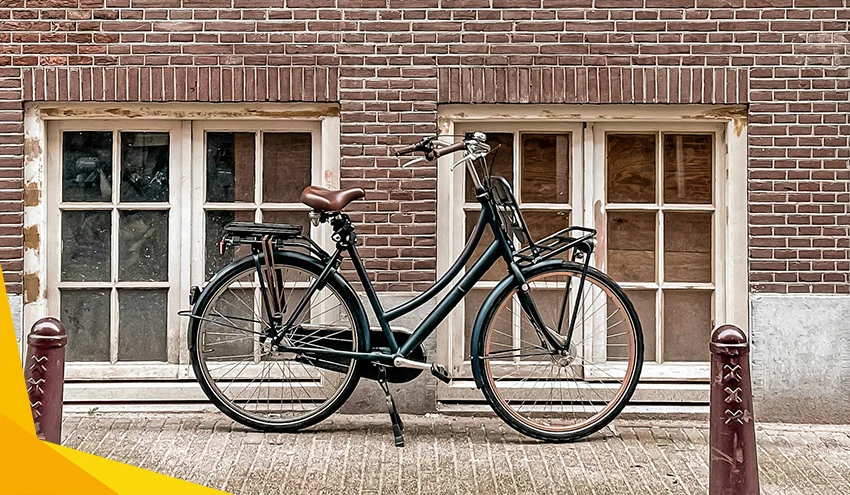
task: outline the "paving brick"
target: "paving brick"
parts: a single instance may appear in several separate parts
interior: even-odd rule
[[[545,444],[523,437],[493,417],[404,416],[406,446],[400,450],[393,446],[390,424],[384,415],[337,415],[304,432],[295,434],[260,433],[234,424],[217,414],[94,413],[90,415],[70,414],[64,419],[64,445],[238,494],[299,493],[425,493],[429,494],[482,493],[609,493],[707,493],[708,461],[708,428],[705,422],[617,420],[611,426],[585,440],[569,444]],[[845,426],[770,424],[756,424],[761,487],[764,494],[850,494],[850,430]]]

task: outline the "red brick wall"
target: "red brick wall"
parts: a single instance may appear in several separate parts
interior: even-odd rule
[[[10,292],[21,293],[22,101],[340,101],[343,186],[364,186],[369,194],[353,215],[361,225],[364,255],[382,290],[420,289],[435,277],[436,192],[435,169],[401,170],[387,148],[436,131],[437,103],[706,103],[749,104],[750,287],[755,291],[850,293],[850,169],[850,67],[847,0],[27,0],[0,0],[0,257]]]

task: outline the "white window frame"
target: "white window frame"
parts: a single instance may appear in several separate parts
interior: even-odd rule
[[[48,164],[45,177],[45,195],[47,208],[45,246],[49,260],[47,274],[47,309],[49,314],[59,315],[60,288],[79,288],[110,287],[110,362],[70,363],[66,366],[66,378],[71,380],[85,377],[100,378],[132,378],[143,373],[156,379],[176,375],[175,365],[180,363],[178,348],[180,338],[179,317],[175,314],[179,309],[179,294],[170,288],[180,280],[179,254],[172,248],[180,246],[179,226],[181,221],[179,205],[182,197],[180,161],[183,145],[179,122],[170,121],[88,120],[58,121],[48,123]],[[111,255],[111,274],[116,273],[119,236],[118,211],[129,209],[136,211],[163,210],[163,202],[121,202],[119,196],[121,154],[120,136],[122,132],[169,132],[169,143],[168,254],[168,282],[113,282],[109,280],[102,282],[61,282],[61,253],[62,249],[60,217],[59,211],[82,210],[87,211],[102,210],[111,211],[110,251]],[[169,288],[167,300],[167,362],[150,362],[138,361],[118,362],[118,315],[116,311],[118,299],[116,288]],[[112,131],[116,137],[112,144],[112,170],[113,192],[110,202],[62,202],[62,133],[68,131]]]
[[[543,210],[562,211],[569,211],[572,224],[582,225],[585,220],[583,216],[583,208],[574,206],[583,204],[583,188],[580,180],[575,179],[582,176],[583,165],[582,158],[582,124],[567,122],[550,123],[534,122],[523,122],[520,127],[515,123],[498,122],[473,125],[459,122],[452,133],[459,134],[469,131],[481,131],[487,133],[511,133],[514,137],[512,162],[513,168],[513,179],[511,187],[519,201],[521,209],[539,211]],[[522,203],[518,186],[521,179],[521,135],[534,133],[545,134],[570,134],[570,151],[569,162],[571,182],[569,203]],[[453,255],[441,257],[438,253],[438,272],[442,275],[449,268],[440,266],[440,262],[451,262],[456,259],[466,243],[465,220],[466,213],[480,211],[480,204],[476,202],[467,202],[465,195],[467,180],[467,173],[465,167],[458,167],[451,175],[451,195],[449,201],[457,201],[451,211],[451,228],[449,232]],[[464,331],[465,309],[464,299],[447,319],[447,334],[451,336],[449,343],[451,370],[454,377],[472,377],[469,358],[469,343],[466,339]],[[493,289],[500,281],[478,281],[473,289]],[[450,155],[456,160],[460,155]]]
[[[746,193],[747,133],[745,108],[736,106],[696,105],[659,106],[649,105],[600,105],[596,106],[562,105],[444,105],[438,111],[441,134],[457,134],[462,130],[480,130],[511,128],[519,130],[545,128],[554,132],[564,126],[580,126],[582,142],[580,164],[573,164],[573,188],[580,187],[582,192],[572,197],[572,223],[597,228],[603,237],[605,230],[605,167],[604,132],[609,130],[652,131],[697,131],[714,133],[714,228],[723,229],[713,236],[713,260],[724,260],[713,265],[713,278],[715,286],[715,324],[734,324],[747,329],[747,218]],[[466,170],[451,171],[451,158],[442,158],[438,166],[438,188],[441,197],[438,203],[437,276],[445,273],[466,242],[463,226],[463,180],[456,177]],[[686,382],[681,385],[640,385],[634,400],[689,402],[707,401],[709,363],[647,363],[643,368],[642,381],[673,380]],[[443,330],[437,333],[437,357],[462,377],[467,355],[459,359],[458,347],[465,348],[462,310],[455,310]],[[467,400],[476,394],[468,381],[456,380],[452,385],[438,384],[438,401]],[[604,259],[592,263],[604,270]]]
[[[220,104],[118,105],[112,104],[39,103],[25,105],[25,137],[37,150],[25,156],[25,188],[34,192],[24,207],[24,228],[41,233],[39,242],[25,249],[24,272],[29,275],[28,288],[32,293],[24,305],[23,328],[30,328],[40,317],[58,316],[61,243],[57,214],[61,189],[61,130],[89,130],[170,131],[169,190],[169,254],[168,339],[168,362],[70,363],[66,367],[66,400],[185,400],[202,399],[203,395],[196,383],[157,382],[158,379],[186,379],[191,377],[186,338],[186,319],[178,317],[176,311],[189,307],[187,296],[190,287],[205,283],[202,263],[193,263],[199,246],[203,254],[203,216],[196,203],[203,202],[205,185],[205,141],[193,142],[193,127],[245,130],[248,124],[254,129],[273,131],[309,130],[313,135],[312,183],[331,188],[338,188],[339,166],[339,111],[337,105],[311,104],[263,104],[260,110],[256,105]],[[321,244],[329,242],[327,232],[314,228],[311,235]],[[110,379],[149,381],[135,384],[101,382]],[[154,206],[137,203],[140,209],[162,209],[161,204]],[[259,175],[254,187],[262,188]],[[73,383],[78,380],[95,381],[87,383]],[[131,283],[140,287],[148,283]],[[112,162],[121,160],[117,154]]]
[[[653,362],[663,357],[663,303],[659,293],[666,289],[693,289],[714,291],[712,302],[712,327],[727,320],[728,307],[726,297],[726,263],[723,263],[726,247],[724,241],[729,233],[726,223],[719,213],[725,210],[725,190],[721,171],[726,169],[726,155],[723,151],[723,125],[714,123],[679,122],[671,123],[593,123],[588,126],[593,136],[592,203],[604,205],[604,211],[685,212],[712,212],[711,282],[704,283],[664,282],[664,232],[663,214],[656,216],[655,254],[655,282],[617,282],[624,289],[646,289],[656,291],[655,358],[644,362],[641,379],[705,380],[711,370],[707,362]],[[712,135],[712,202],[708,204],[663,204],[664,188],[663,137],[664,133],[707,134]],[[656,136],[656,191],[654,204],[632,203],[607,203],[607,148],[606,137],[608,133],[619,134],[639,134]],[[599,232],[599,247],[595,263],[603,272],[607,272],[607,223],[599,224],[598,219],[593,219],[594,226]],[[615,365],[605,371],[614,374]]]

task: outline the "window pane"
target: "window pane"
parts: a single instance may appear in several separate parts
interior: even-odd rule
[[[522,134],[520,202],[551,203],[569,203],[570,199],[569,188],[570,177],[569,164],[569,136],[553,134]]]
[[[507,351],[514,348],[513,344],[512,315],[512,305],[516,298],[514,295],[507,303],[506,309],[499,311],[498,316],[494,323],[496,331],[492,333],[490,344],[490,352]],[[478,312],[486,298],[490,293],[492,289],[472,289],[464,299],[464,346],[469,347],[471,340],[471,335],[474,328],[474,323],[477,316]],[[464,359],[470,358],[471,353],[471,349],[466,349],[464,353]]]
[[[271,223],[297,225],[302,226],[302,234],[309,237],[311,225],[307,211],[281,211],[263,210],[262,215],[262,221],[265,223]]]
[[[254,202],[255,142],[255,132],[207,132],[206,137],[207,167],[206,178],[206,201],[211,202]]]
[[[118,276],[120,281],[168,281],[169,242],[168,237],[168,211],[119,211],[119,233]]]
[[[712,169],[712,135],[676,135],[666,134],[664,138],[664,202],[669,203],[711,204],[712,200],[712,187],[711,183]]]
[[[121,201],[128,202],[167,202],[169,187],[169,133],[157,132],[121,132]]]
[[[310,133],[263,133],[263,202],[292,203],[299,203],[301,191],[311,183],[311,171],[312,137]]]
[[[639,317],[642,328],[644,339],[644,357],[645,361],[650,362],[656,361],[656,293],[654,290],[625,290],[626,294],[632,303]],[[613,324],[609,322],[609,325]]]
[[[110,252],[111,228],[111,211],[62,211],[62,272],[61,280],[66,281],[109,281],[111,277]]]
[[[565,211],[543,210],[533,211],[523,210],[522,214],[532,238],[534,241],[538,241],[562,229],[569,227],[570,223],[570,211]]]
[[[119,309],[118,354],[118,361],[167,361],[167,289],[147,290],[125,289],[118,289]]]
[[[664,290],[664,340],[663,357],[664,361],[708,361],[710,356],[709,347],[709,340],[713,325],[711,311],[711,301],[714,291],[682,290]]]
[[[63,132],[62,159],[63,169],[62,200],[66,202],[110,202],[112,189],[112,151],[113,139],[112,132],[74,131],[72,132]]]
[[[60,294],[60,318],[66,329],[68,337],[66,351],[66,361],[110,361],[110,289],[84,290],[73,290],[61,289]]]
[[[254,352],[254,335],[243,331],[220,325],[209,324],[202,343],[204,355],[208,359],[242,361]],[[222,294],[211,311],[222,315],[227,318],[239,318],[253,320],[262,313],[257,311],[254,296],[254,289],[236,289],[231,287]],[[246,323],[239,323],[238,328],[243,329],[251,327]],[[248,281],[247,277],[241,277],[240,282]],[[262,330],[257,326],[257,331]]]
[[[235,250],[231,247],[227,248],[222,256],[219,251],[219,245],[224,233],[224,227],[229,223],[235,221],[241,221],[254,222],[254,210],[247,211],[205,211],[205,254],[206,278],[208,279],[222,268],[233,260],[250,254],[250,247],[246,245],[238,246]]]
[[[485,226],[481,239],[472,256],[465,266],[467,272],[488,248],[494,239],[492,232],[489,226]],[[481,280],[492,281],[499,281],[507,275],[507,267],[501,256],[490,268],[484,275]],[[466,221],[466,239],[469,239],[479,217],[479,211],[469,211],[465,213]]]
[[[609,211],[607,229],[607,251],[608,273],[615,281],[642,282],[655,282],[655,230],[656,224],[654,212],[627,212]]]
[[[711,282],[711,250],[712,246],[711,237],[711,213],[695,213],[665,212],[664,217],[664,246],[665,252],[664,265],[665,269],[664,277],[667,282]]]
[[[559,320],[561,306],[563,302],[567,277],[560,277],[551,276],[540,278],[542,282],[553,284],[559,282],[564,285],[564,289],[558,290],[543,290],[532,282],[532,297],[544,324],[549,326],[552,330],[557,332],[560,323],[560,334],[565,335],[568,331],[574,306],[574,300],[569,302],[563,314],[563,319]],[[532,349],[542,346],[541,339],[534,327],[529,316],[523,310],[518,297],[514,296],[516,303],[513,309],[522,314],[519,318],[520,324],[520,348],[523,348],[523,354],[537,353]],[[544,356],[527,356],[520,359],[527,361],[533,361],[550,360]],[[571,280],[573,289],[577,286],[578,279]],[[575,337],[570,342],[575,343],[584,339]],[[582,326],[581,322],[577,321],[576,328]],[[579,333],[583,330],[573,330]]]
[[[655,203],[656,170],[655,165],[655,144],[656,138],[654,134],[607,134],[607,200],[611,203]]]
[[[493,176],[500,176],[507,179],[512,188],[514,187],[513,180],[513,133],[487,133],[487,142],[493,150],[486,158],[487,165],[490,169]],[[464,171],[466,179],[466,202],[477,203],[472,182],[469,178],[468,172]],[[462,156],[459,152],[449,156],[454,157],[455,161]],[[483,181],[485,171],[479,170],[482,179]]]

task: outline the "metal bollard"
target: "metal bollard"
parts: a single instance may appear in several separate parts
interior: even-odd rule
[[[711,355],[710,436],[709,495],[759,495],[759,485],[749,360],[749,346],[746,336],[737,326],[725,325],[713,330],[710,343]]]
[[[41,439],[57,444],[61,443],[61,430],[63,397],[66,333],[64,326],[58,319],[47,317],[39,320],[34,324],[28,338],[28,347],[25,368],[25,376],[37,434]]]

